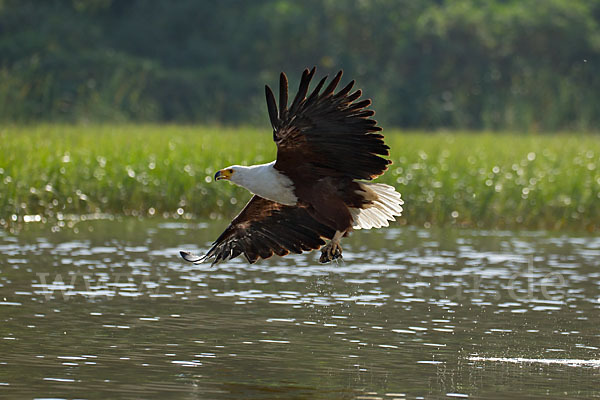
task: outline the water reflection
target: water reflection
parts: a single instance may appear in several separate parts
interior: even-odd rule
[[[600,237],[550,235],[543,232],[439,231],[407,228],[355,233],[345,245],[345,262],[318,266],[315,254],[293,256],[250,265],[239,259],[217,268],[197,267],[178,260],[179,249],[197,250],[197,243],[207,246],[221,226],[200,223],[119,221],[87,221],[76,226],[80,229],[54,232],[33,224],[16,237],[0,231],[0,341],[5,348],[0,355],[0,396],[19,397],[106,397],[107,392],[130,398],[180,396],[228,398],[350,398],[457,397],[493,395],[501,385],[517,396],[600,396],[595,382],[600,374],[597,335],[600,283]]]

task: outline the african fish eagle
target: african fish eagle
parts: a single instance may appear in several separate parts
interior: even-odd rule
[[[323,248],[319,262],[329,262],[342,256],[340,239],[354,229],[380,228],[401,215],[403,201],[400,194],[391,185],[369,182],[384,173],[391,161],[380,156],[389,156],[389,148],[384,142],[384,137],[373,119],[374,111],[365,108],[372,104],[369,99],[358,101],[362,90],[351,91],[354,81],[335,93],[342,76],[341,70],[322,92],[327,77],[323,78],[307,97],[310,82],[315,73],[315,68],[303,72],[296,96],[288,109],[288,80],[283,72],[280,76],[279,107],[269,86],[265,87],[268,111],[273,130],[273,139],[277,146],[277,159],[271,163],[249,166],[231,166],[216,172],[215,180],[228,180],[249,190],[254,195],[242,211],[216,240],[204,256],[198,256],[182,251],[181,255],[185,260],[197,264],[211,260],[213,264],[229,260],[243,254],[250,263],[276,255],[280,256]],[[326,246],[324,239],[330,240]]]

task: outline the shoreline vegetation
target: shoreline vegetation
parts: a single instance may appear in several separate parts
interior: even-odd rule
[[[247,191],[230,184],[213,182],[214,171],[233,164],[256,164],[274,160],[276,151],[268,129],[183,125],[77,125],[42,124],[30,126],[4,126],[0,131],[0,225],[8,228],[30,221],[60,221],[66,215],[109,214],[141,217],[230,218],[239,212],[250,196]],[[405,211],[398,224],[506,229],[582,230],[593,232],[600,230],[600,136],[593,134],[568,134],[532,135],[513,133],[422,132],[385,129],[386,143],[390,146],[393,163],[387,173],[376,181],[393,185],[403,194]]]

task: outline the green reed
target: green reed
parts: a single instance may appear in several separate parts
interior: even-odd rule
[[[36,126],[7,126],[0,130],[0,224],[5,225],[26,220],[54,220],[68,214],[89,214],[102,213],[140,216],[231,217],[240,209],[250,196],[245,190],[224,182],[211,181],[215,171],[231,164],[254,164],[274,160],[276,152],[269,129],[155,125],[40,125]],[[600,229],[600,140],[599,136],[570,134],[542,135],[404,132],[397,130],[386,130],[386,141],[391,148],[392,166],[379,181],[396,186],[405,199],[405,212],[400,224],[471,226],[493,228]]]

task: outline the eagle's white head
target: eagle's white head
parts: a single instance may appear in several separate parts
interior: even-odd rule
[[[252,191],[248,185],[252,186],[254,181],[263,178],[260,170],[254,167],[258,166],[247,166],[233,165],[226,168],[217,171],[214,177],[215,181],[222,180],[227,180],[235,184],[246,188]]]
[[[233,175],[237,171],[235,171],[238,166],[232,166],[225,168],[218,171],[216,173],[214,176],[215,181],[220,180],[232,180]]]
[[[286,176],[274,168],[275,161],[265,164],[249,166],[243,166],[235,165],[219,170],[214,177],[215,180],[228,180],[247,189],[251,192],[262,197],[282,204],[291,205],[295,205],[297,201],[293,188],[294,188],[293,182]]]

